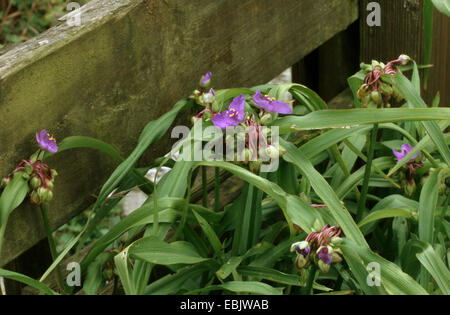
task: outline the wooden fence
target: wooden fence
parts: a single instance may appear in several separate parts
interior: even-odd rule
[[[0,51],[0,138],[2,142],[0,154],[0,176],[6,176],[20,159],[29,156],[37,149],[33,134],[43,128],[50,129],[57,139],[73,135],[91,136],[112,144],[125,156],[130,153],[143,126],[169,109],[177,100],[186,96],[196,87],[198,78],[207,71],[213,71],[215,88],[256,85],[266,82],[292,65],[294,80],[308,84],[329,100],[346,88],[345,78],[357,70],[361,58],[395,59],[401,52],[414,56],[422,52],[420,45],[410,47],[408,40],[416,39],[416,33],[399,35],[382,27],[368,28],[365,24],[366,14],[365,1],[349,0],[126,0],[94,0],[81,8],[81,25],[72,27],[64,23],[22,44]],[[53,228],[57,228],[82,211],[93,202],[96,193],[117,164],[107,156],[92,150],[71,150],[54,156],[47,162],[60,173],[56,180],[54,201],[49,204],[49,216]],[[29,205],[23,205],[13,213],[8,224],[4,248],[0,258],[0,267],[8,263],[15,268],[20,269],[20,254],[37,257],[32,247],[46,237],[39,210]],[[168,141],[152,147],[141,161],[145,163],[168,151]],[[378,41],[384,41],[384,35],[399,38],[394,51],[387,41],[381,50]],[[412,2],[400,0],[382,1],[382,16],[388,16],[393,2]],[[449,60],[444,60],[447,71],[439,70],[438,76],[448,74]],[[387,18],[383,17],[383,23],[398,23]],[[406,13],[401,19],[410,19]],[[448,49],[448,40],[442,49]],[[436,44],[434,50],[440,49]]]

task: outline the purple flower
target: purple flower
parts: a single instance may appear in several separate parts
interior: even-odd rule
[[[215,114],[212,119],[213,124],[221,129],[225,129],[228,127],[236,126],[240,124],[244,120],[244,116],[245,112],[244,113],[245,99],[242,94],[234,98],[232,102],[229,106],[228,110],[221,113]]]
[[[413,150],[413,147],[409,144],[405,144],[401,146],[401,152],[398,152],[394,149],[393,148],[393,152],[397,159],[399,161],[403,160],[406,155],[408,155],[411,150]],[[419,152],[410,159],[411,160],[415,159],[420,153],[421,152]]]
[[[39,132],[41,133],[36,133],[36,139],[40,147],[46,151],[50,152],[51,153],[56,153],[58,149],[56,142],[56,141],[53,137],[53,136],[48,133],[47,130],[44,129]]]
[[[329,252],[329,250],[327,246],[323,246],[319,248],[317,252],[319,259],[323,262],[328,265],[331,265],[332,261],[332,256]]]
[[[255,95],[253,95],[253,99],[256,105],[260,107],[269,112],[273,113],[288,114],[292,114],[292,108],[287,104],[283,102],[279,101],[278,102],[275,98],[271,98],[267,96],[269,95],[262,95],[260,90],[257,90]]]
[[[213,73],[209,72],[207,73],[202,77],[201,82],[201,86],[206,87],[210,82],[212,75],[212,74]]]

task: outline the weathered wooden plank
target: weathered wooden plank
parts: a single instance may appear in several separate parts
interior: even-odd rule
[[[423,0],[382,0],[376,1],[380,4],[381,12],[381,26],[376,26],[370,27],[366,22],[366,17],[370,13],[367,9],[367,5],[371,0],[361,0],[360,4],[361,50],[361,56],[363,61],[368,63],[373,59],[383,61],[387,61],[395,59],[401,54],[406,54],[417,61],[419,64],[423,64],[424,59]],[[438,91],[440,91],[441,97],[441,106],[448,106],[450,102],[450,90],[448,87],[448,79],[450,75],[450,43],[449,38],[450,20],[445,16],[434,10],[433,49],[431,63],[436,66],[430,70],[429,84],[428,90],[422,95],[430,106],[432,101]]]
[[[136,143],[136,137],[146,122],[167,111],[174,102],[190,93],[196,87],[200,74],[213,70],[215,86],[219,88],[264,83],[297,61],[357,19],[358,7],[356,0],[247,0],[194,1],[120,0],[91,1],[81,9],[81,26],[60,25],[25,43],[0,52],[0,135],[2,146],[0,153],[0,175],[6,175],[22,157],[30,155],[35,149],[34,133],[43,128],[50,129],[58,139],[73,135],[92,136],[113,144],[126,156]],[[55,197],[49,207],[50,221],[55,228],[64,223],[94,200],[90,197],[113,170],[115,162],[101,154],[89,150],[77,150],[56,155],[47,161],[61,174],[56,180]],[[25,205],[13,214],[9,222],[4,250],[0,258],[0,266],[12,259],[44,237],[42,222],[38,211]],[[153,156],[165,153],[168,147],[166,143],[152,147],[143,159],[143,163],[150,161]]]

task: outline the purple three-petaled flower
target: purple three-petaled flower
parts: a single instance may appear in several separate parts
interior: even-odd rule
[[[401,152],[397,152],[394,148],[393,151],[393,153],[396,157],[398,161],[400,161],[404,159],[410,152],[414,148],[409,144],[405,144],[401,146]],[[419,152],[410,159],[411,160],[415,159],[420,153],[421,152]]]
[[[56,143],[56,141],[53,137],[53,136],[48,133],[47,130],[44,129],[39,132],[41,133],[36,133],[36,139],[39,145],[42,149],[51,153],[56,153],[58,149],[58,147]]]
[[[326,264],[331,265],[332,261],[332,255],[330,254],[327,246],[320,247],[317,253],[320,260]]]
[[[256,105],[265,110],[272,113],[288,114],[292,114],[292,108],[287,104],[283,102],[279,101],[274,98],[272,98],[267,95],[262,95],[260,90],[257,90],[255,95],[253,95],[253,99]]]
[[[227,127],[231,127],[239,125],[244,119],[245,111],[244,113],[245,101],[245,97],[241,94],[233,99],[233,100],[229,106],[228,110],[221,113],[215,114],[212,119],[213,124],[221,129],[226,129]]]

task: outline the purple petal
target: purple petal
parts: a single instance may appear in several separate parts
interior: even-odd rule
[[[393,151],[393,153],[396,157],[398,161],[400,161],[404,159],[413,149],[413,147],[409,144],[403,144],[401,147],[401,152],[397,152],[394,148]],[[420,152],[417,153],[417,154],[413,156],[410,160],[412,160],[419,156]]]
[[[319,250],[318,255],[319,259],[323,261],[325,263],[329,265],[332,263],[332,256],[329,252],[327,247],[323,247]]]
[[[221,129],[226,129],[227,127],[239,125],[237,124],[241,123],[237,120],[229,117],[229,114],[226,112],[221,112],[223,113],[216,114],[213,116],[212,121],[215,126]]]
[[[56,142],[56,140],[52,137],[51,137],[47,131],[47,130],[44,129],[40,131],[39,136],[37,132],[36,135],[36,139],[40,147],[46,151],[47,151],[51,153],[56,153],[58,149]]]
[[[245,110],[245,99],[243,95],[241,94],[237,97],[235,97],[230,105],[228,110],[231,111],[235,112],[240,123],[241,122],[242,122],[244,118]]]
[[[202,79],[201,83],[203,86],[207,85],[210,80],[212,76],[212,74],[213,73],[209,72],[205,74]]]
[[[260,90],[257,90],[255,95],[253,95],[253,99],[256,105],[265,110],[272,113],[288,114],[292,114],[292,108],[287,104],[283,102],[272,99],[272,100],[265,96],[262,96]]]

